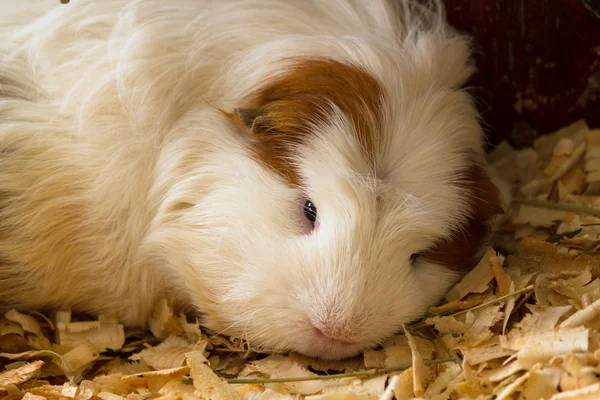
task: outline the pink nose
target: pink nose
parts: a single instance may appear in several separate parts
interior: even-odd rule
[[[356,343],[351,340],[351,333],[343,329],[337,329],[334,327],[324,326],[319,328],[313,325],[313,331],[318,340],[325,341],[330,344],[341,345],[351,345]]]

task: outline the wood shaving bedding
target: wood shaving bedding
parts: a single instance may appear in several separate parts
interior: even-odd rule
[[[443,303],[431,308],[423,320],[406,326],[404,332],[391,338],[380,347],[346,361],[320,361],[296,354],[257,354],[242,340],[215,335],[183,315],[175,315],[166,298],[157,303],[148,331],[124,329],[115,315],[104,315],[96,319],[72,315],[69,310],[59,310],[50,317],[34,312],[9,311],[0,317],[0,399],[143,400],[153,398],[168,400],[214,399],[403,400],[413,399],[452,400],[519,400],[600,399],[600,130],[590,130],[582,120],[537,140],[531,149],[515,150],[504,142],[490,156],[495,168],[514,185],[515,200],[495,245],[489,249],[475,269],[449,291]]]

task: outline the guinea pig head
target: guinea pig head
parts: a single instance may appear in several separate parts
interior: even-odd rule
[[[480,260],[491,232],[491,222],[501,210],[500,196],[482,166],[482,138],[476,115],[469,97],[457,87],[435,84],[435,79],[423,78],[430,83],[411,82],[408,76],[387,79],[352,63],[320,58],[295,60],[282,74],[259,85],[240,108],[226,114],[247,144],[248,154],[261,172],[260,178],[252,179],[246,200],[236,199],[236,208],[247,214],[234,219],[235,265],[235,278],[230,278],[227,291],[215,294],[217,306],[206,315],[205,323],[212,329],[247,338],[251,346],[273,351],[290,350],[325,358],[344,358],[377,344],[423,313]]]

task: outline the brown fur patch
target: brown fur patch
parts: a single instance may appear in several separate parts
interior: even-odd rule
[[[293,148],[311,135],[312,125],[326,122],[335,106],[345,113],[353,124],[355,137],[368,155],[372,153],[379,128],[379,111],[383,96],[383,90],[376,79],[358,66],[329,59],[319,58],[315,59],[296,59],[294,64],[282,75],[268,80],[249,96],[240,117],[239,113],[227,113],[237,126],[256,140],[252,142],[252,152],[257,159],[283,177],[292,185],[299,185],[299,176],[293,162]],[[241,120],[246,117],[253,118],[253,124]]]
[[[483,168],[473,163],[464,173],[464,180],[458,185],[471,195],[470,203],[471,207],[471,212],[463,229],[455,233],[451,239],[439,243],[423,255],[426,260],[436,264],[445,266],[457,272],[465,273],[471,270],[479,261],[492,232],[491,220],[504,212],[502,207],[500,194],[497,188],[488,177]]]

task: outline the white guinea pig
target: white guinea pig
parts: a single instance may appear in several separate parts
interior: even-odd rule
[[[124,324],[145,325],[157,299],[170,295],[179,309],[197,312],[206,328],[247,339],[254,348],[270,351],[293,351],[326,358],[344,358],[379,343],[425,312],[481,258],[496,219],[507,201],[485,166],[483,135],[472,100],[461,87],[473,72],[469,42],[445,25],[442,9],[399,0],[273,0],[75,1],[42,0],[2,5],[0,57],[0,308],[48,310],[63,307],[93,314],[118,312]]]

